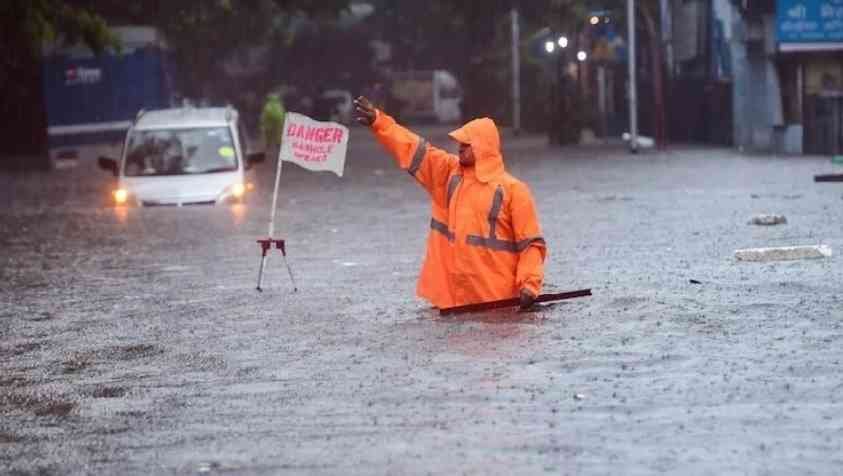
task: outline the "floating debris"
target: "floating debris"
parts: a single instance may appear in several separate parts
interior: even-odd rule
[[[765,226],[771,226],[783,224],[787,224],[787,220],[784,215],[768,214],[759,214],[752,217],[748,224],[754,225]]]
[[[814,245],[812,246],[801,246],[747,249],[737,250],[734,256],[740,261],[749,261],[758,262],[809,259],[827,258],[832,256],[832,248],[826,245]]]

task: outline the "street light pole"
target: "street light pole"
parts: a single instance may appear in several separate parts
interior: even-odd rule
[[[512,89],[513,111],[513,131],[516,136],[520,133],[521,125],[521,102],[520,79],[520,36],[519,13],[517,7],[513,7],[511,11],[512,33]]]
[[[561,134],[562,118],[562,113],[567,111],[567,105],[565,101],[564,78],[565,74],[563,69],[566,65],[566,58],[565,54],[569,44],[568,38],[563,35],[556,37],[555,34],[545,41],[544,48],[546,54],[555,56],[555,80],[551,91],[550,108],[551,106],[550,125],[548,131],[548,139],[551,144],[563,143]]]
[[[561,117],[562,97],[562,53],[561,51],[556,54],[554,68],[555,79],[553,87],[552,103],[553,111],[552,117],[551,144],[560,144],[560,130],[562,122]]]
[[[633,154],[637,153],[638,143],[637,102],[636,65],[635,24],[635,7],[634,0],[627,0],[628,32],[628,43],[629,91],[630,131],[630,150]]]

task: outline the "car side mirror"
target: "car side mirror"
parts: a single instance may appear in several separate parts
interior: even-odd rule
[[[265,161],[266,156],[265,152],[251,152],[247,154],[246,161],[246,168],[250,168],[254,165]]]
[[[98,157],[98,163],[99,167],[105,170],[110,171],[116,178],[119,174],[118,169],[118,161],[114,159],[106,157]]]

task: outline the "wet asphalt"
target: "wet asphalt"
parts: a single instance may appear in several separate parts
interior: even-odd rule
[[[680,148],[631,156],[618,147],[549,148],[541,137],[506,138],[507,168],[533,188],[549,249],[546,292],[592,288],[595,295],[520,314],[506,310],[444,319],[413,295],[430,217],[424,192],[386,156],[364,130],[353,129],[345,178],[284,166],[278,219],[300,291],[295,294],[279,254],[271,255],[263,294],[255,292],[260,239],[266,232],[274,169],[267,163],[252,171],[256,189],[245,206],[125,209],[107,206],[111,179],[84,153],[80,165],[44,174],[0,176],[0,474],[839,474],[843,465],[843,265],[843,185],[813,183],[812,175],[832,171],[828,158],[749,156],[726,150]],[[836,254],[830,259],[766,263],[736,262],[733,251],[742,247],[829,244]],[[747,224],[755,213],[785,214],[788,224],[764,228]],[[424,129],[433,143],[447,145],[445,129]]]

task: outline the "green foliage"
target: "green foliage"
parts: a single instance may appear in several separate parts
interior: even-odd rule
[[[260,118],[260,127],[266,144],[271,145],[280,144],[283,131],[284,118],[286,113],[279,95],[272,94],[267,97],[267,101],[262,111]]]
[[[177,62],[182,66],[182,91],[189,91],[191,95],[207,97],[212,95],[209,90],[218,75],[217,69],[221,60],[242,47],[265,43],[279,27],[287,27],[290,16],[294,14],[319,15],[336,15],[348,2],[344,0],[319,1],[311,0],[181,0],[177,2],[163,2],[163,10],[152,21],[161,28],[175,52]]]
[[[66,43],[83,43],[96,52],[101,52],[107,48],[119,49],[118,41],[107,27],[105,21],[94,12],[69,1],[53,0],[0,0],[0,89],[4,98],[0,103],[0,117],[13,118],[0,131],[0,138],[7,146],[0,153],[0,165],[7,166],[20,159],[10,160],[8,156],[28,157],[18,164],[24,168],[49,168],[49,163],[45,151],[46,126],[42,103],[40,59],[43,45],[60,39]]]
[[[278,30],[289,30],[293,17],[334,17],[349,5],[350,0],[146,0],[135,2],[128,2],[124,0],[66,0],[66,3],[83,6],[92,11],[98,11],[113,24],[141,24],[154,26],[163,33],[180,68],[178,89],[190,97],[214,99],[215,85],[220,74],[219,68],[224,60],[243,48],[267,43],[277,35]]]
[[[491,115],[505,123],[511,118],[511,102],[503,91],[509,92],[511,81],[511,52],[510,11],[514,5],[520,12],[522,47],[522,125],[533,130],[545,130],[548,126],[550,93],[554,78],[552,66],[543,50],[543,41],[538,55],[532,55],[530,43],[538,32],[573,32],[568,35],[573,39],[576,26],[584,23],[589,11],[587,2],[579,0],[430,0],[422,2],[415,0],[373,0],[378,10],[376,29],[383,32],[383,39],[393,44],[394,68],[398,70],[443,68],[452,70],[462,82],[464,92],[463,111],[466,119],[482,115]]]
[[[108,47],[118,47],[119,43],[116,37],[109,31],[103,18],[88,9],[72,6],[67,2],[59,0],[4,0],[0,5],[0,25],[4,31],[4,36],[13,40],[13,44],[8,42],[0,48],[7,49],[24,47],[32,54],[40,54],[43,43],[55,41],[60,37],[67,43],[73,44],[81,41],[97,53]]]
[[[61,39],[65,44],[83,43],[97,53],[109,48],[120,49],[119,40],[108,28],[103,18],[87,9],[71,6],[60,0],[2,0],[0,4],[0,29],[3,41],[0,41],[0,89],[13,100],[17,97],[31,96],[27,89],[40,87],[40,84],[29,84],[19,79],[27,76],[33,64],[39,60],[43,46]]]
[[[26,154],[44,147],[45,132],[44,113],[39,111],[42,99],[39,59],[43,45],[61,38],[67,43],[83,43],[97,53],[112,48],[119,51],[119,42],[106,25],[131,24],[152,25],[166,35],[184,74],[178,76],[183,82],[179,88],[192,96],[202,96],[219,77],[216,69],[223,59],[238,47],[264,42],[275,29],[286,27],[285,20],[295,15],[334,16],[348,6],[349,0],[143,0],[131,2],[124,0],[0,0],[0,88],[5,100],[0,102],[0,115],[19,118],[12,127],[0,132],[8,143],[19,144]]]

